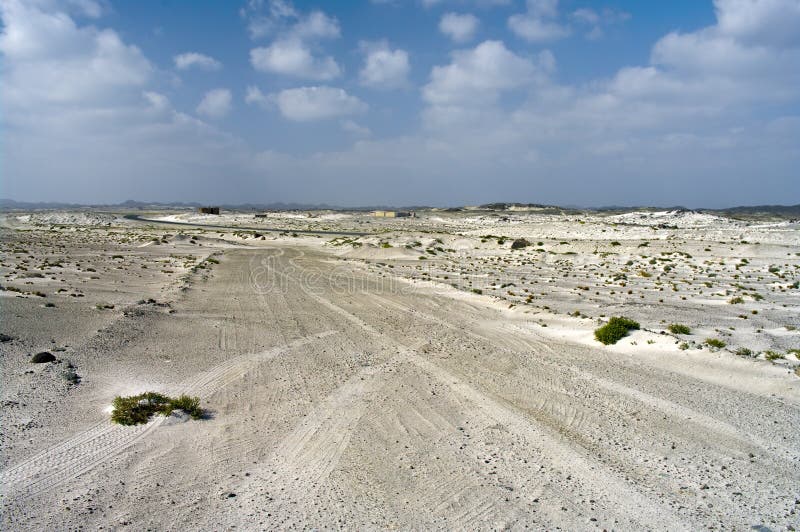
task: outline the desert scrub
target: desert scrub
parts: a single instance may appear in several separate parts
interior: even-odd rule
[[[786,358],[785,357],[785,355],[776,351],[768,350],[763,353],[766,359],[766,360],[773,361]]]
[[[691,329],[687,326],[682,324],[678,324],[674,323],[669,325],[668,328],[669,331],[674,334],[681,334],[685,335],[691,333]]]
[[[152,415],[157,413],[167,416],[171,414],[173,410],[178,409],[184,410],[194,419],[202,418],[203,412],[199,405],[199,398],[183,395],[177,398],[173,398],[154,392],[146,392],[138,395],[125,397],[118,396],[114,398],[111,418],[113,422],[124,425],[133,425],[147,423]]]
[[[724,348],[726,345],[724,341],[714,338],[708,338],[703,342],[710,347],[718,349]]]
[[[738,296],[732,298],[727,302],[730,304],[739,304],[744,303],[744,299],[742,297]]]
[[[627,335],[630,330],[635,330],[640,328],[639,323],[624,317],[612,317],[605,325],[595,330],[594,335],[597,340],[606,345],[614,344]]]
[[[750,349],[745,347],[741,347],[736,351],[736,355],[746,357],[752,357],[754,352]]]

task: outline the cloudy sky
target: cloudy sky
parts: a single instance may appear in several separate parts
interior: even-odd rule
[[[736,204],[800,203],[800,0],[672,0],[664,3],[635,0],[377,0],[322,2],[275,0],[228,1],[0,0],[0,197],[31,201],[116,202],[128,199],[228,203],[284,201],[343,205],[394,204],[454,205],[504,201],[582,205],[673,205],[720,207]]]

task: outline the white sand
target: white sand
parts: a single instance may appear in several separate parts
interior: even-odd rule
[[[161,220],[246,226],[375,230],[370,237],[292,236],[135,223],[110,214],[71,212],[6,216],[2,230],[2,332],[15,338],[1,344],[2,529],[249,529],[323,528],[486,529],[733,529],[797,527],[800,495],[800,361],[790,350],[800,348],[800,307],[794,283],[800,280],[800,232],[796,223],[735,221],[694,213],[633,213],[616,216],[547,216],[535,212],[422,213],[414,220],[377,220],[365,214],[303,213],[254,220],[251,214],[156,213]],[[136,428],[110,424],[108,407],[113,397],[147,390],[198,395],[210,418],[198,421],[155,420]],[[613,314],[634,318],[642,327],[611,347],[598,344],[592,331]],[[30,364],[29,356],[45,349],[57,355],[58,363]],[[82,380],[76,385],[61,378],[69,360]],[[688,336],[667,332],[670,322],[692,327]],[[509,247],[520,236],[533,244],[518,251]],[[712,350],[704,340],[721,339],[726,347]],[[769,351],[785,358],[766,360]]]

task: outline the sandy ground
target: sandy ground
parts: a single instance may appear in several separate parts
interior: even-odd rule
[[[136,223],[109,214],[63,213],[6,216],[2,221],[1,333],[12,338],[1,343],[2,529],[112,528],[137,530],[334,528],[475,529],[795,529],[800,527],[800,391],[795,348],[800,348],[800,240],[797,223],[735,221],[691,213],[636,213],[614,217],[468,213],[427,213],[414,220],[377,222],[359,214],[325,218],[326,227],[377,231],[369,237],[299,237],[178,228]],[[148,425],[126,427],[110,424],[108,409],[113,397],[147,390],[198,395],[207,419],[183,422],[156,416]],[[612,314],[635,318],[643,327],[612,347],[595,342],[592,331]],[[29,356],[45,349],[59,357],[56,363],[30,364]],[[252,225],[252,216],[231,214],[223,223],[232,224]],[[69,362],[81,380],[75,385],[61,377]],[[669,333],[671,322],[690,326],[688,336]],[[269,223],[303,224],[304,217],[277,217]],[[512,251],[516,237],[526,237],[532,245]],[[721,349],[706,345],[708,337],[725,343]]]

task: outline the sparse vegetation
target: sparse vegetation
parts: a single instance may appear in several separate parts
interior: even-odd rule
[[[635,330],[640,328],[639,323],[624,317],[612,317],[605,325],[595,330],[595,338],[602,343],[606,345],[614,344],[627,335],[630,330]]]
[[[133,396],[124,397],[118,396],[113,399],[113,410],[111,416],[113,422],[124,425],[136,425],[148,422],[152,415],[159,414],[167,416],[177,409],[183,410],[194,419],[202,418],[203,411],[199,404],[199,398],[183,395],[177,398],[173,398],[154,392],[147,392]]]
[[[691,329],[687,326],[682,324],[673,323],[668,326],[669,331],[674,334],[680,334],[685,335],[691,333]]]
[[[715,338],[707,338],[704,342],[706,345],[712,348],[719,349],[723,348],[727,345],[726,344],[725,342],[719,339]]]
[[[773,361],[781,359],[785,359],[785,354],[770,350],[768,350],[764,352],[764,354],[765,358],[770,361]]]

